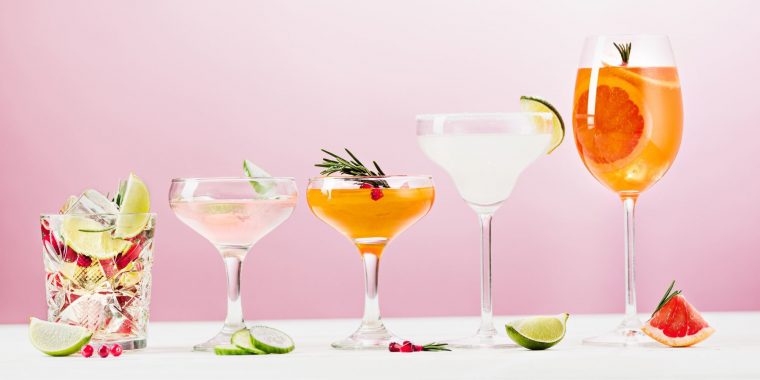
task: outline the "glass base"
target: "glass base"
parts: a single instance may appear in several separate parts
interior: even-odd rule
[[[517,348],[518,346],[510,341],[507,337],[500,336],[495,333],[491,335],[478,334],[468,337],[444,341],[452,348],[467,349],[500,349]]]
[[[583,345],[621,347],[634,347],[647,345],[651,345],[653,341],[641,331],[642,324],[638,318],[625,320],[614,330],[598,336],[587,338],[583,340]]]
[[[391,342],[401,342],[401,339],[388,331],[382,323],[378,325],[371,327],[362,324],[359,329],[347,338],[334,342],[330,345],[335,349],[352,350],[364,350],[383,349],[387,350]]]
[[[101,340],[93,339],[92,343],[97,347],[97,345],[102,344],[108,345],[119,344],[124,351],[130,350],[134,350],[143,349],[147,347],[147,338],[139,338],[137,339],[133,339],[121,340],[117,339],[113,340]]]
[[[232,335],[241,329],[242,329],[247,327],[243,326],[237,329],[231,329],[225,328],[212,338],[205,342],[197,345],[193,346],[193,351],[213,352],[215,346],[220,345],[226,345],[230,344]]]

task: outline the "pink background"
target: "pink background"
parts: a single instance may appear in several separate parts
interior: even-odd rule
[[[176,219],[166,201],[170,177],[239,175],[242,158],[251,159],[275,174],[297,177],[302,196],[294,216],[255,247],[245,264],[243,290],[247,319],[359,317],[363,291],[359,258],[348,241],[310,214],[302,195],[308,177],[316,174],[320,148],[350,148],[362,157],[378,160],[389,172],[430,173],[436,178],[438,197],[430,214],[397,239],[387,251],[381,273],[382,306],[385,316],[477,315],[479,304],[477,217],[461,202],[449,177],[424,156],[416,143],[414,117],[418,112],[515,111],[520,94],[538,94],[552,100],[569,121],[575,72],[584,36],[595,33],[649,32],[670,34],[681,73],[686,116],[682,149],[669,175],[641,198],[638,210],[638,292],[641,311],[651,310],[671,279],[677,279],[689,300],[702,310],[760,310],[760,232],[757,95],[760,78],[758,7],[750,1],[705,1],[568,2],[530,1],[322,1],[318,2],[188,1],[0,1],[0,161],[3,167],[0,225],[3,246],[0,268],[0,322],[23,322],[29,315],[44,316],[45,304],[38,213],[56,211],[65,198],[90,186],[108,192],[132,170],[149,184],[158,219],[152,309],[153,320],[222,320],[225,308],[223,263],[207,242]],[[618,312],[623,311],[622,208],[617,199],[584,170],[571,138],[553,154],[532,165],[495,219],[494,259],[495,312],[499,313]]]

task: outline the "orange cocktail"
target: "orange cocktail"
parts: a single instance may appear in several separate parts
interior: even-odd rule
[[[681,98],[681,91],[676,67],[645,67],[605,66],[599,68],[595,86],[589,94],[589,87],[593,80],[592,74],[597,74],[590,68],[580,68],[577,75],[574,100],[574,126],[576,144],[584,164],[597,180],[621,195],[636,195],[645,190],[660,179],[670,167],[676,156],[681,142],[683,116]],[[595,103],[589,108],[589,98]]]
[[[359,248],[360,252],[381,255],[387,242],[426,214],[431,207],[434,199],[434,187],[423,187],[421,188],[361,188],[324,190],[315,188],[307,190],[307,200],[312,211],[315,215],[352,240]]]

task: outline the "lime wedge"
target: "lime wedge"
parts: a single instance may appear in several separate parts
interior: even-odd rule
[[[116,222],[116,228],[114,232],[114,237],[125,238],[130,238],[135,236],[142,232],[150,219],[150,215],[147,215],[150,209],[150,196],[146,185],[134,174],[130,174],[124,187],[124,192],[121,198],[120,214]]]
[[[255,347],[252,340],[250,332],[246,329],[242,329],[233,334],[231,338],[231,343],[238,348],[247,351],[248,353],[258,355],[267,354],[267,353]]]
[[[523,347],[533,350],[543,350],[551,347],[558,343],[563,339],[566,329],[566,322],[569,316],[568,312],[556,316],[541,316],[528,318],[515,321],[506,324],[507,335],[516,343]]]
[[[260,167],[248,160],[243,160],[243,168],[246,176],[250,178],[261,177],[272,177],[270,174]],[[263,182],[252,180],[250,182],[256,193],[261,194],[265,194],[269,192],[273,187],[273,183],[269,182]]]
[[[77,352],[91,340],[92,332],[83,327],[51,322],[43,321],[36,318],[30,318],[29,335],[32,345],[43,353],[53,356],[66,356]]]
[[[553,114],[553,129],[550,147],[547,152],[548,155],[557,148],[564,139],[565,131],[564,123],[561,116],[554,106],[553,106],[547,101],[538,97],[520,96],[520,102],[521,108],[523,112],[549,112]]]
[[[101,223],[82,215],[64,215],[61,232],[66,244],[76,252],[99,260],[112,258],[131,247],[132,243],[122,239],[112,237],[110,228],[105,228]]]
[[[260,350],[270,354],[283,354],[291,352],[295,348],[294,341],[288,335],[281,331],[276,329],[264,326],[254,326],[249,329],[254,346]]]
[[[223,345],[218,345],[214,347],[214,351],[216,355],[249,355],[251,354],[247,351],[237,347],[237,346],[230,344],[225,344]]]

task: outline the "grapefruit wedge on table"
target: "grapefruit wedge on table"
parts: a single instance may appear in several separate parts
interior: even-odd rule
[[[642,328],[643,332],[660,343],[674,347],[685,347],[693,345],[706,339],[714,333],[715,329],[709,326],[696,309],[681,295],[681,291],[672,291],[675,282],[673,282],[650,319]]]

